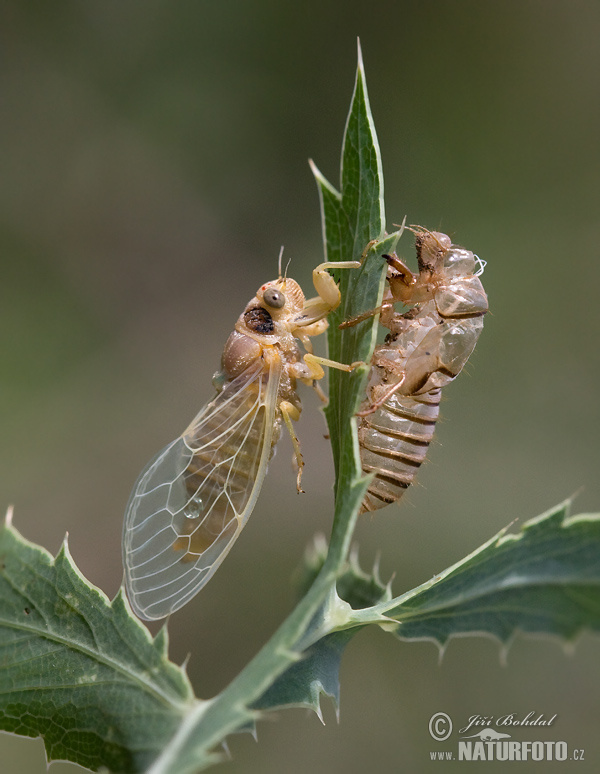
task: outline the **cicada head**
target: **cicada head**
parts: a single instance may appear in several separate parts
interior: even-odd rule
[[[416,235],[415,239],[418,263],[420,272],[424,271],[434,274],[439,271],[445,254],[450,248],[452,244],[451,240],[449,236],[440,232],[430,231],[421,228],[420,230],[415,230]]]
[[[236,326],[237,330],[256,339],[264,337],[270,337],[278,340],[283,336],[289,336],[289,323],[297,317],[303,309],[305,297],[298,283],[292,279],[283,277],[267,283],[261,286],[254,297],[247,305]]]
[[[265,284],[258,290],[256,298],[260,305],[267,309],[275,320],[287,319],[288,317],[297,315],[303,308],[305,300],[304,294],[299,284],[294,280],[287,277],[283,277]]]

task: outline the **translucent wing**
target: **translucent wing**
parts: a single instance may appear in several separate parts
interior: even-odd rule
[[[160,619],[183,606],[208,582],[233,545],[253,509],[263,482],[273,446],[281,361],[274,357],[268,370],[261,359],[230,382],[199,414],[184,433],[157,455],[142,472],[134,488],[126,510],[123,539],[123,550],[128,596],[137,615],[148,620]]]

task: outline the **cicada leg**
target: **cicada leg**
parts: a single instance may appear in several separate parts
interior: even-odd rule
[[[322,401],[327,404],[328,399],[318,383],[325,375],[324,366],[347,372],[351,372],[360,365],[364,365],[363,361],[357,361],[347,365],[320,356],[314,355],[311,350],[304,355],[302,363],[297,363],[295,367],[295,376],[308,385],[313,387]]]
[[[381,256],[388,264],[387,280],[389,285],[389,290],[386,290],[382,304],[377,307],[345,320],[339,326],[340,330],[352,327],[378,314],[382,314],[382,324],[389,328],[385,319],[393,315],[393,305],[397,302],[411,304],[413,289],[417,282],[417,278],[397,255],[385,254]]]
[[[292,420],[297,421],[300,416],[300,410],[290,402],[284,400],[279,405],[279,409],[285,425],[289,433],[292,442],[297,468],[297,489],[298,493],[305,493],[301,486],[301,481],[304,464],[304,461],[300,446],[300,443],[293,426]]]
[[[310,374],[305,378],[316,380],[322,379],[325,374],[323,367],[324,366],[347,372],[351,372],[360,365],[364,365],[363,361],[356,361],[350,364],[345,364],[319,356],[310,353],[306,353],[303,358],[304,362],[310,370]]]
[[[349,365],[339,363],[329,359],[315,355],[311,351],[305,354],[302,362],[292,364],[291,368],[295,376],[313,387],[321,399],[326,403],[328,399],[318,383],[325,375],[324,366],[330,367],[349,372],[360,365],[363,365],[362,361],[356,362]],[[297,479],[297,491],[302,493],[301,480],[304,463],[299,440],[296,435],[292,422],[298,420],[301,412],[291,402],[283,400],[279,405],[279,410],[291,438],[298,470]],[[312,347],[309,341],[310,349]]]
[[[344,320],[343,322],[338,325],[339,329],[344,329],[352,327],[370,318],[382,313],[385,307],[390,305],[388,304],[382,304],[380,306]]]
[[[356,261],[345,261],[341,262],[325,262],[317,266],[313,272],[313,283],[318,295],[306,301],[303,308],[301,317],[297,322],[297,326],[304,328],[310,326],[324,318],[338,307],[341,301],[341,294],[338,286],[334,278],[327,270],[331,268],[360,268],[362,262]]]
[[[398,382],[393,384],[375,401],[370,404],[368,408],[358,411],[356,415],[360,417],[368,416],[374,413],[393,395],[402,387],[404,380],[404,375]]]

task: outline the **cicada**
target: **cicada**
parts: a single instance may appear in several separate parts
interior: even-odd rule
[[[372,359],[366,398],[358,416],[358,436],[363,472],[375,474],[362,504],[362,512],[375,510],[398,500],[410,485],[424,460],[438,419],[441,389],[456,378],[472,353],[483,327],[483,318],[488,309],[488,300],[480,279],[485,263],[471,252],[452,243],[449,236],[418,227],[413,229],[416,235],[416,248],[419,272],[415,274],[395,255],[384,256],[388,263],[387,283],[382,306],[343,324],[351,325],[373,314],[380,313],[380,321],[389,331],[384,343],[376,347]],[[395,311],[394,304],[399,302],[410,307],[407,311]]]
[[[124,520],[123,547],[126,589],[136,615],[147,620],[160,619],[182,607],[208,582],[233,546],[254,508],[283,424],[290,432],[298,468],[297,486],[300,491],[303,460],[292,423],[300,417],[301,405],[297,390],[297,379],[313,386],[322,394],[317,383],[324,375],[323,365],[350,371],[354,365],[344,365],[313,355],[310,338],[327,330],[327,315],[340,304],[340,290],[327,268],[359,267],[360,262],[321,263],[312,274],[317,296],[307,300],[297,282],[280,274],[278,278],[261,286],[239,318],[224,348],[220,370],[213,379],[217,393],[178,438],[165,448],[143,469],[130,497]],[[298,340],[305,346],[302,354]]]

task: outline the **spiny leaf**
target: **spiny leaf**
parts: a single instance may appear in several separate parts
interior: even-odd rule
[[[330,561],[339,565],[346,558],[355,517],[367,485],[362,478],[356,441],[354,415],[364,396],[369,363],[376,338],[377,318],[372,317],[342,332],[338,323],[376,307],[380,303],[386,267],[382,255],[395,249],[399,233],[385,237],[385,216],[383,200],[383,177],[380,151],[368,97],[361,53],[359,45],[355,86],[344,135],[340,181],[342,190],[337,192],[311,161],[320,196],[325,256],[328,261],[362,260],[361,269],[344,269],[334,273],[341,284],[342,304],[330,317],[328,340],[330,357],[339,362],[348,363],[362,361],[366,364],[349,374],[330,369],[329,380],[329,404],[326,410],[336,473],[336,511]]]
[[[361,53],[359,48],[355,86],[344,134],[339,192],[327,181],[314,164],[312,166],[320,194],[323,233],[326,261],[362,260],[364,252],[370,242],[383,238],[385,230],[385,215],[383,205],[383,177],[380,152],[368,98]],[[381,252],[370,250],[360,270],[341,270],[336,276],[340,283],[342,303],[338,310],[330,316],[329,341],[329,353],[332,358],[341,362],[368,361],[374,340],[376,320],[372,318],[349,330],[342,336],[338,328],[340,322],[376,306],[381,293],[386,264],[381,258]],[[339,455],[340,433],[344,426],[344,421],[355,414],[353,401],[348,399],[348,389],[359,395],[363,394],[365,375],[362,371],[351,375],[333,371],[330,374],[330,404],[326,411],[330,427],[336,465]],[[345,412],[345,419],[340,418],[340,412]]]
[[[330,697],[337,708],[339,704],[339,668],[344,649],[360,627],[335,631],[338,627],[348,621],[349,612],[345,604],[357,609],[391,600],[391,586],[382,584],[376,568],[371,574],[364,572],[359,565],[357,552],[352,552],[349,559],[340,570],[335,589],[330,595],[333,605],[324,604],[313,620],[312,631],[332,632],[323,636],[303,653],[302,659],[288,668],[254,706],[260,709],[274,709],[291,706],[305,706],[314,710],[321,718],[320,697],[324,694]],[[325,562],[327,547],[323,535],[316,537],[313,545],[307,549],[302,565],[296,574],[296,584],[301,592],[310,588]],[[311,636],[310,626],[304,637]],[[330,614],[333,606],[334,614]]]
[[[393,600],[356,613],[355,623],[375,622],[378,614],[382,625],[404,639],[433,639],[442,645],[452,636],[485,633],[507,643],[517,632],[555,635],[570,641],[585,629],[600,631],[600,514],[569,516],[570,503],[566,502],[525,524],[518,534],[500,533],[467,557],[421,586]]]
[[[357,609],[373,606],[379,603],[388,601],[392,599],[390,584],[384,584],[379,577],[378,566],[374,567],[371,573],[365,571],[360,567],[357,549],[350,553],[349,558],[340,569],[336,582],[336,591],[340,598],[349,604],[352,608]],[[295,583],[300,593],[305,592],[311,586],[324,564],[327,554],[327,545],[323,534],[317,534],[314,539],[313,543],[307,547],[302,563],[295,574]]]
[[[155,758],[195,702],[185,671],[166,659],[167,637],[164,628],[154,641],[147,630],[132,617],[122,593],[110,603],[103,593],[89,584],[76,569],[65,543],[55,559],[43,549],[26,540],[8,523],[0,531],[0,728],[22,735],[44,737],[48,759],[67,759],[93,769],[106,765],[113,772],[140,772]]]
[[[320,700],[322,695],[326,695],[332,699],[336,707],[339,705],[339,668],[344,649],[357,630],[353,629],[333,633],[324,637],[305,651],[301,660],[291,666],[265,693],[255,705],[256,709],[277,709],[302,706],[312,709],[322,718]]]

